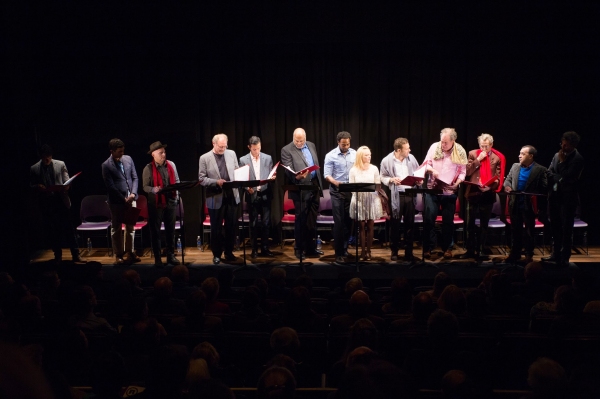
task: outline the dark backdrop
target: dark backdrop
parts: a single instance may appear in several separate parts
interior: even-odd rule
[[[35,148],[46,141],[55,147],[55,158],[65,160],[71,172],[84,172],[72,191],[75,221],[82,196],[105,192],[99,171],[101,162],[108,157],[107,142],[113,136],[122,138],[140,173],[150,158],[146,153],[149,144],[158,139],[168,144],[168,158],[176,162],[183,180],[196,179],[198,157],[210,149],[210,138],[221,131],[230,136],[230,148],[243,156],[249,135],[261,135],[264,151],[278,160],[281,147],[290,141],[293,129],[301,125],[320,151],[320,162],[335,145],[335,134],[343,129],[351,132],[353,148],[367,144],[372,150],[375,165],[391,150],[394,138],[406,136],[419,162],[444,126],[456,127],[459,142],[469,149],[477,148],[476,137],[484,131],[495,136],[495,147],[506,155],[509,163],[516,162],[520,146],[530,143],[539,149],[539,163],[548,166],[564,130],[576,130],[582,137],[580,150],[587,162],[582,183],[582,214],[596,233],[600,220],[594,208],[596,192],[591,149],[599,143],[594,130],[599,121],[598,5],[593,2],[575,2],[568,5],[543,2],[485,5],[454,2],[411,4],[389,6],[331,1],[327,2],[221,2],[217,5],[170,5],[148,2],[133,5],[81,4],[73,6],[6,4],[3,12],[9,70],[7,130],[19,143],[18,165],[20,190],[26,193],[27,168],[37,160]],[[199,190],[184,194],[189,245],[200,231],[201,195]],[[31,224],[18,230],[18,241],[36,249],[39,238]],[[7,219],[15,216],[5,211]]]

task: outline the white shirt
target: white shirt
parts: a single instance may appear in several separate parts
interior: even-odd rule
[[[258,158],[255,158],[251,153],[251,159],[254,170],[255,176],[259,181],[260,179],[260,153]],[[254,189],[257,191],[260,191],[260,186],[258,186]]]

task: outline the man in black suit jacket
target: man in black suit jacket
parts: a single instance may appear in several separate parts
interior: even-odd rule
[[[296,215],[295,222],[295,256],[299,259],[303,259],[305,255],[309,257],[318,257],[324,253],[317,249],[315,237],[316,231],[316,221],[323,187],[319,170],[295,175],[289,171],[285,171],[293,185],[313,185],[315,190],[289,191],[288,197],[294,201]],[[296,128],[293,134],[293,141],[281,149],[281,164],[289,167],[296,172],[313,165],[320,166],[315,145],[311,142],[306,141],[306,132],[301,128]]]
[[[511,195],[509,199],[509,205],[512,239],[511,254],[504,260],[513,263],[521,259],[523,225],[525,225],[526,236],[525,245],[526,263],[530,263],[533,259],[534,244],[535,212],[532,201],[533,196],[523,195]],[[509,173],[504,183],[504,191],[509,193],[512,192],[522,192],[538,194],[545,194],[547,189],[547,182],[546,173],[547,169],[534,161],[537,151],[532,145],[527,145],[521,148],[519,156],[519,163],[513,164]],[[539,200],[536,202],[541,205],[544,201]]]
[[[70,221],[69,212],[71,202],[67,192],[71,185],[64,186],[65,181],[69,180],[69,173],[64,162],[53,158],[52,148],[48,145],[43,145],[40,149],[40,161],[30,167],[30,186],[39,197],[39,203],[46,235],[51,243],[56,262],[62,261],[62,236],[66,238],[71,252],[73,261],[80,262],[79,249],[77,243],[76,236]]]
[[[550,211],[551,227],[553,238],[553,252],[551,256],[541,259],[545,261],[553,261],[562,266],[568,265],[571,253],[572,241],[572,234],[576,208],[578,204],[578,182],[584,167],[584,159],[576,148],[580,140],[579,136],[575,131],[564,132],[561,141],[561,150],[554,155],[548,173],[549,205]]]
[[[102,174],[105,185],[108,191],[108,202],[111,213],[111,235],[113,250],[115,254],[115,264],[120,265],[125,263],[123,258],[125,253],[129,254],[126,260],[130,263],[139,262],[140,258],[134,253],[134,224],[125,224],[125,245],[123,241],[122,225],[124,221],[126,210],[131,207],[135,207],[138,196],[138,178],[134,163],[130,156],[124,155],[124,143],[120,139],[116,138],[109,141],[109,149],[111,154],[107,160],[102,164]]]
[[[260,213],[262,229],[261,242],[262,250],[261,255],[269,257],[275,256],[269,249],[268,241],[270,234],[270,216],[272,200],[272,191],[270,182],[260,186],[246,189],[246,197],[247,207],[249,214],[249,221],[252,231],[252,242],[253,248],[251,256],[254,259],[258,257],[258,242],[257,238],[258,216]],[[239,163],[240,167],[247,165],[249,166],[249,180],[266,180],[268,177],[273,167],[272,157],[261,152],[261,140],[258,136],[253,136],[249,139],[248,146],[250,153],[240,158]]]

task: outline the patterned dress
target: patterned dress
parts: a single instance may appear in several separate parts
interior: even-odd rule
[[[358,193],[353,193],[350,208],[350,216],[352,219],[356,218],[356,209],[358,203],[358,221],[371,220],[376,220],[382,217],[383,213],[382,206],[379,198],[377,192],[360,192]],[[361,170],[355,167],[351,167],[349,174],[349,183],[369,183],[380,184],[380,177],[378,168],[371,164],[366,170]]]

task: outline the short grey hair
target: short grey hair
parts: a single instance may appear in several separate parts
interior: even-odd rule
[[[456,141],[457,137],[457,133],[455,129],[453,128],[445,128],[441,130],[440,135],[440,140],[444,134],[448,134],[450,138],[452,141]]]
[[[489,145],[493,145],[493,136],[487,133],[483,133],[476,139],[478,140],[478,144],[480,144],[485,141],[489,141]]]
[[[212,142],[213,144],[218,142],[219,139],[223,138],[227,141],[228,141],[228,137],[224,133],[221,133],[217,134],[213,137]]]

